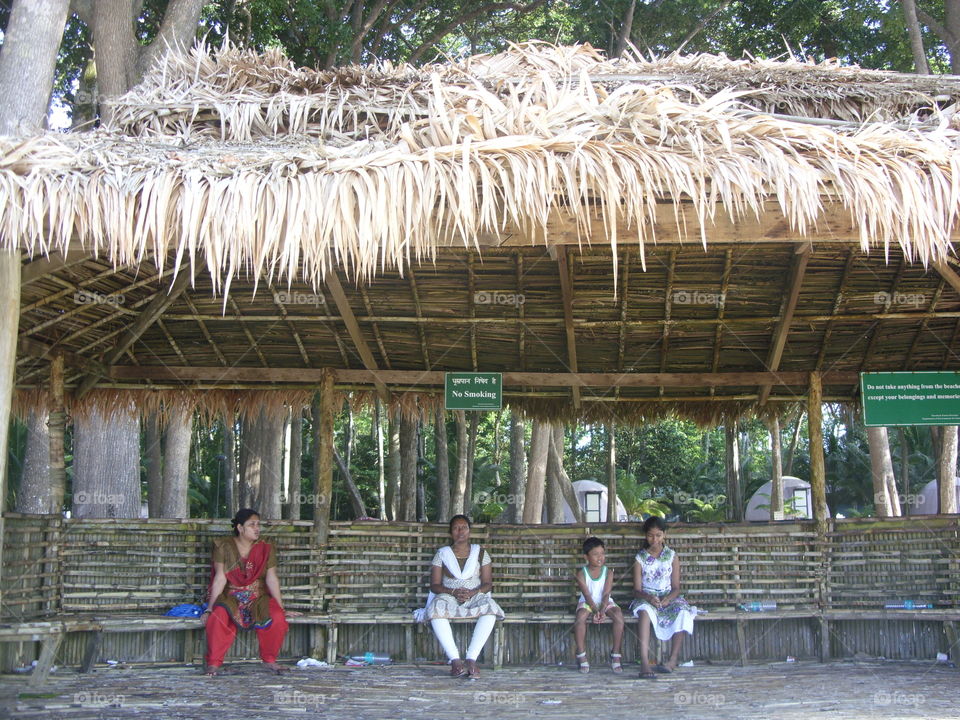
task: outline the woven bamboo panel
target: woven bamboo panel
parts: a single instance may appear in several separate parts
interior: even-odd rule
[[[886,603],[912,600],[917,603],[932,603],[937,607],[960,607],[960,535],[956,518],[926,516],[921,518],[864,521],[838,520],[828,538],[829,555],[826,576],[826,607],[881,609]]]
[[[30,516],[6,519],[2,563],[3,602],[0,611],[0,619],[7,621],[46,617],[60,612],[59,597],[62,577],[60,536],[63,522],[58,516]]]

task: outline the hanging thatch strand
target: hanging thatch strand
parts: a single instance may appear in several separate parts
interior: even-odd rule
[[[656,63],[606,61],[590,47],[558,48],[534,44],[441,67],[351,67],[323,73],[297,69],[276,50],[259,55],[234,49],[171,55],[139,87],[116,103],[116,128],[83,134],[0,141],[0,242],[43,254],[77,241],[121,264],[174,253],[177,264],[203,262],[224,294],[236,276],[301,279],[316,286],[335,263],[358,279],[434,256],[439,245],[475,245],[479,233],[499,235],[511,224],[543,239],[551,213],[561,213],[582,234],[601,221],[609,244],[653,242],[657,203],[692,203],[700,225],[692,237],[706,244],[707,231],[719,212],[736,219],[761,213],[764,201],[774,200],[796,233],[812,234],[825,200],[843,203],[859,229],[862,249],[899,243],[909,259],[925,262],[947,256],[960,202],[960,162],[954,149],[958,135],[945,120],[907,130],[876,124],[832,128],[758,114],[748,99],[796,113],[817,108],[813,95],[833,78],[835,116],[870,119],[882,104],[896,114],[921,107],[917,93],[898,90],[892,106],[884,74],[795,63],[735,63],[715,58],[667,58],[663,78],[645,79]],[[751,89],[718,89],[717,79],[732,68],[751,80]],[[794,77],[789,93],[777,95],[762,77]],[[714,77],[703,92],[690,84],[702,76]],[[855,94],[847,88],[854,76],[864,81]]]

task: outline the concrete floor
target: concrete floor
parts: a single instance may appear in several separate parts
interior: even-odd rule
[[[614,675],[608,667],[595,665],[589,675],[581,675],[571,667],[507,667],[497,671],[483,667],[481,678],[469,681],[449,678],[447,667],[438,665],[313,669],[294,669],[282,676],[267,674],[257,663],[233,663],[230,675],[208,679],[195,666],[101,667],[86,676],[67,669],[54,673],[43,687],[28,687],[28,675],[0,675],[0,717],[31,719],[188,720],[214,718],[343,718],[349,720],[401,720],[519,718],[637,719],[646,716],[727,720],[746,718],[805,720],[815,717],[850,719],[897,718],[960,719],[960,670],[930,663],[867,661],[824,664],[809,662],[735,666],[706,665],[682,669],[653,681],[638,679],[636,666],[627,667],[622,675]]]

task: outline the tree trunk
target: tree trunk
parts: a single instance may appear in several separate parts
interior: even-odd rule
[[[146,474],[148,509],[149,517],[154,518],[164,517],[162,508],[163,494],[162,442],[159,418],[157,412],[150,412],[144,419],[144,459]]]
[[[524,524],[540,524],[542,520],[547,460],[549,446],[552,436],[552,428],[548,423],[535,419],[533,423],[528,466],[528,470],[522,519]]]
[[[737,422],[729,421],[724,425],[725,437],[725,457],[727,502],[726,517],[728,521],[738,522],[743,520],[743,508],[740,470],[739,449],[737,439]]]
[[[570,509],[576,523],[584,522],[583,513],[571,481],[563,467],[563,452],[564,434],[561,426],[561,433],[552,435],[550,447],[550,455],[555,465],[560,488],[565,502]]]
[[[479,412],[471,412],[468,428],[467,450],[466,479],[464,495],[464,513],[469,515],[473,507],[473,479],[475,463],[476,449],[476,443],[479,420]]]
[[[625,50],[630,40],[635,10],[636,0],[630,0],[630,3],[625,14],[619,30],[616,36],[611,55],[612,58],[618,58]]]
[[[417,430],[417,421],[401,414],[400,421],[400,491],[400,519],[409,522],[416,521],[416,500]]]
[[[240,427],[240,469],[238,502],[239,508],[257,508],[259,504],[259,486],[261,474],[262,458],[262,450],[259,445],[261,435],[259,429],[259,413],[249,412],[241,416]]]
[[[333,451],[335,460],[342,476],[347,489],[353,511],[356,519],[367,517],[367,511],[361,495],[352,478],[349,468],[340,454],[335,447]]]
[[[906,26],[916,73],[923,75],[929,74],[929,64],[925,53],[920,25],[917,16],[917,9],[915,0],[900,0],[904,13]]]
[[[938,466],[938,474],[939,514],[956,514],[958,510],[956,483],[956,475],[958,448],[958,426],[943,426],[941,436],[942,440]]]
[[[771,438],[771,462],[772,470],[771,475],[770,510],[770,521],[784,520],[785,510],[781,450],[780,427],[779,418],[773,417],[769,422],[768,426]]]
[[[522,522],[526,481],[525,429],[523,420],[517,412],[511,411],[510,445],[510,495],[509,502],[510,510],[509,521],[518,524]]]
[[[887,429],[883,427],[867,427],[867,432],[871,466],[871,472],[873,484],[875,513],[877,517],[891,517],[899,514],[895,508],[896,494],[891,498],[890,485],[893,481],[893,468],[889,448]]]
[[[902,507],[904,515],[910,515],[912,502],[910,477],[909,470],[909,448],[908,439],[904,428],[900,427],[898,430],[898,435],[900,446],[901,476],[901,483],[905,500]]]
[[[94,408],[74,420],[73,518],[139,518],[141,508],[140,485],[140,448],[139,421],[135,410],[131,407],[105,416]]]
[[[225,489],[225,504],[228,517],[233,518],[239,508],[238,501],[235,420],[231,413],[223,418],[224,427],[223,452],[221,464]]]
[[[378,471],[378,488],[379,518],[386,521],[388,517],[386,499],[386,477],[385,464],[384,435],[382,421],[382,405],[378,396],[375,400],[374,414],[375,434],[377,449]]]
[[[68,15],[70,0],[15,0],[11,9],[0,55],[0,135],[32,135],[43,129],[60,45]]]
[[[464,411],[458,409],[454,414],[457,433],[457,467],[451,502],[451,515],[464,514],[467,480],[468,452],[468,438],[467,423]]]
[[[161,517],[170,518],[190,518],[188,493],[189,461],[192,431],[192,414],[188,412],[175,411],[169,413],[163,437],[163,475],[161,503]]]
[[[388,409],[388,431],[389,445],[386,466],[386,506],[390,520],[398,520],[400,516],[399,510],[401,474],[400,427],[396,410]]]
[[[789,476],[793,476],[793,466],[796,450],[799,440],[804,414],[802,410],[797,413],[796,421],[787,453],[787,457],[783,474]]]
[[[437,500],[438,522],[447,522],[451,516],[450,509],[450,487],[449,462],[446,421],[446,412],[439,408],[435,410],[434,431],[436,462],[436,487],[435,491]]]
[[[286,491],[288,496],[284,508],[284,518],[291,520],[300,520],[300,502],[302,494],[301,482],[302,468],[303,408],[297,407],[291,411],[289,443],[288,484]]]
[[[31,409],[26,420],[27,437],[22,475],[15,508],[16,512],[27,514],[45,514],[57,512],[58,508],[52,503],[50,475],[50,447],[48,425],[49,414],[44,408]]]
[[[616,449],[616,429],[615,424],[610,423],[605,426],[607,438],[606,449],[606,472],[608,493],[607,512],[607,523],[616,523],[618,518],[617,505]]]
[[[261,460],[259,485],[258,510],[263,520],[279,520],[282,516],[282,457],[283,429],[286,413],[282,408],[268,413],[261,409],[258,425],[258,445],[261,450]]]
[[[548,450],[546,476],[547,521],[552,524],[561,524],[565,521],[564,506],[564,497],[561,478],[563,474],[562,461],[562,450],[564,442],[564,429],[562,424],[558,423],[551,426],[551,434]],[[560,452],[551,452],[556,447],[562,448]]]

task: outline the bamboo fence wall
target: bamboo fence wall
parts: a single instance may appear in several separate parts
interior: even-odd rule
[[[669,531],[668,542],[681,556],[684,592],[689,601],[708,612],[728,611],[751,600],[775,600],[779,610],[881,610],[886,602],[911,599],[944,608],[960,609],[960,533],[956,516],[833,521],[827,534],[819,537],[812,522],[676,525]],[[208,582],[211,540],[230,531],[225,520],[69,520],[54,516],[7,516],[2,570],[3,600],[0,622],[70,615],[159,615],[178,603],[201,601]],[[390,612],[401,615],[424,604],[434,552],[448,541],[446,525],[372,522],[334,523],[327,547],[315,546],[310,522],[264,523],[264,537],[276,544],[285,603],[290,608],[342,617]],[[614,598],[625,608],[632,594],[631,562],[642,540],[638,524],[548,526],[476,525],[471,536],[494,557],[495,595],[507,613],[546,617],[572,613],[577,595],[570,575],[582,562],[581,541],[593,533],[606,541],[608,564],[615,572]],[[831,655],[931,658],[943,643],[942,622],[851,619],[831,623]],[[202,652],[201,632],[146,632],[105,635],[100,658],[157,662],[198,658]],[[799,617],[748,622],[751,659],[816,658],[820,644],[815,623]],[[558,663],[572,660],[570,627],[560,624],[511,624],[506,634],[505,663]],[[343,655],[374,651],[403,655],[405,629],[398,624],[341,624],[338,648]],[[732,660],[738,657],[737,631],[732,622],[698,622],[684,654],[695,659]],[[310,627],[292,625],[283,654],[295,658],[310,653],[314,639]],[[415,656],[432,661],[441,655],[429,627],[415,630]],[[73,636],[62,646],[60,663],[79,663],[83,650],[82,636]],[[609,649],[609,626],[588,632],[591,651],[599,658]],[[257,657],[256,638],[241,632],[230,657]],[[630,626],[624,655],[631,660],[636,652],[635,626]],[[454,626],[465,642],[469,625]]]

